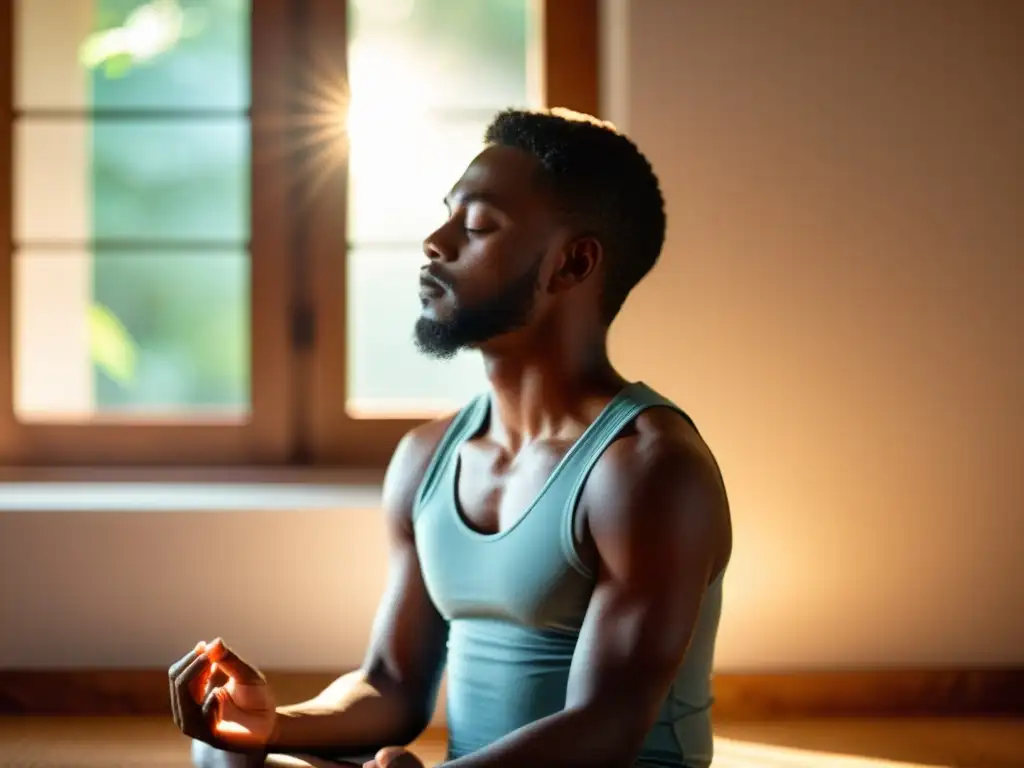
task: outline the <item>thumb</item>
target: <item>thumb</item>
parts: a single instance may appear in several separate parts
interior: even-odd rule
[[[216,714],[212,730],[215,735],[237,745],[261,744],[262,733],[258,722],[254,722],[253,715],[237,707],[224,689],[220,689],[210,696],[216,701],[214,706]]]
[[[226,689],[221,689],[216,691],[218,720],[222,721],[240,722],[244,722],[248,713],[240,707]]]

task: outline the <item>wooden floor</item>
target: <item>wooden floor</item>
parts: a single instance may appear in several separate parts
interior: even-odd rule
[[[832,720],[749,723],[724,723],[718,725],[715,768],[879,768],[911,765],[950,768],[1024,768],[1024,719],[930,720]],[[188,768],[188,744],[165,719],[129,718],[80,718],[76,719],[0,718],[0,768],[119,768],[152,766],[156,768]],[[437,732],[426,735],[413,747],[428,765],[443,759],[443,734]]]

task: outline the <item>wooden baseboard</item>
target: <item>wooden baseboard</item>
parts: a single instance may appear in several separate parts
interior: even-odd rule
[[[850,717],[1024,715],[1024,668],[995,669],[854,671],[756,674],[723,673],[714,675],[715,718],[729,721],[824,717]],[[0,670],[0,715],[77,716],[169,716],[169,682],[165,670]],[[268,677],[280,702],[293,702],[309,698],[336,677],[332,674],[285,672],[269,672]]]
[[[721,674],[714,677],[715,714],[723,720],[761,720],[813,717],[924,717],[1014,715],[1024,714],[1024,668],[879,670],[761,674]]]
[[[0,670],[0,715],[78,716],[82,715],[111,716],[153,716],[170,715],[169,697],[170,693],[169,678],[166,670],[83,669],[79,670]],[[288,703],[308,699],[323,689],[336,675],[324,673],[288,672],[266,672],[267,677],[279,702]]]

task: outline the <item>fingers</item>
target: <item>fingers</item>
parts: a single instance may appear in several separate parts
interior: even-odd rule
[[[179,705],[184,712],[184,699],[195,701],[192,694],[198,683],[202,680],[204,673],[208,673],[210,662],[204,654],[195,654],[188,664],[174,679],[174,684]]]
[[[209,643],[201,642],[188,654],[169,668],[172,715],[180,731],[196,740],[215,745],[227,739],[234,745],[262,744],[268,718],[273,716],[272,702],[262,673],[239,657],[219,639]],[[243,710],[248,699],[252,705]]]
[[[212,690],[205,698],[201,710],[202,716],[205,722],[212,728],[222,716],[221,712],[222,702],[226,698],[226,691],[222,688]]]
[[[215,689],[225,686],[230,680],[229,676],[215,663],[211,663],[209,673],[205,679],[205,685],[201,696],[198,700],[203,703]]]
[[[186,735],[199,739],[207,731],[200,706],[194,697],[197,682],[204,670],[208,670],[210,662],[206,656],[197,654],[184,670],[174,680],[175,697],[179,708],[180,728]]]
[[[254,667],[243,660],[224,644],[219,637],[207,647],[207,652],[211,660],[217,663],[218,668],[222,670],[235,681],[244,685],[254,685],[263,683],[264,679],[261,673]]]
[[[180,729],[181,723],[180,711],[177,703],[174,682],[175,678],[174,673],[174,665],[169,670],[169,693],[171,713],[174,724]]]
[[[383,748],[377,752],[373,760],[364,764],[363,768],[423,768],[421,761],[412,753],[405,748],[396,746]]]
[[[190,652],[172,665],[169,671],[172,677],[176,677],[179,674],[198,656],[206,651],[207,645],[205,642],[199,642]]]
[[[176,680],[181,674],[205,649],[205,642],[199,642],[193,650],[181,659],[171,665],[168,672],[169,678],[169,688],[172,716],[175,723],[180,729],[182,722],[181,708],[178,698],[176,686]]]
[[[207,657],[205,665],[196,676],[190,679],[189,684],[189,694],[191,698],[195,703],[200,704],[204,701],[212,670],[211,669],[212,665]]]

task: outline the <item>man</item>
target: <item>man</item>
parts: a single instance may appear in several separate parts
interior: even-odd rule
[[[384,516],[389,542],[389,578],[363,668],[339,679],[312,701],[278,708],[261,675],[218,641],[198,647],[170,669],[175,720],[193,742],[197,765],[315,765],[420,766],[404,748],[429,724],[443,667],[448,669],[448,762],[450,768],[708,766],[711,760],[710,672],[721,605],[722,577],[731,553],[731,522],[721,477],[712,455],[685,414],[642,384],[628,382],[613,369],[606,352],[607,330],[630,291],[654,266],[664,241],[665,217],[657,178],[635,145],[608,125],[566,114],[507,111],[498,115],[486,132],[486,146],[447,196],[448,219],[425,241],[416,342],[424,353],[443,358],[467,348],[481,351],[491,388],[454,416],[417,427],[402,440],[388,468],[384,489]]]

